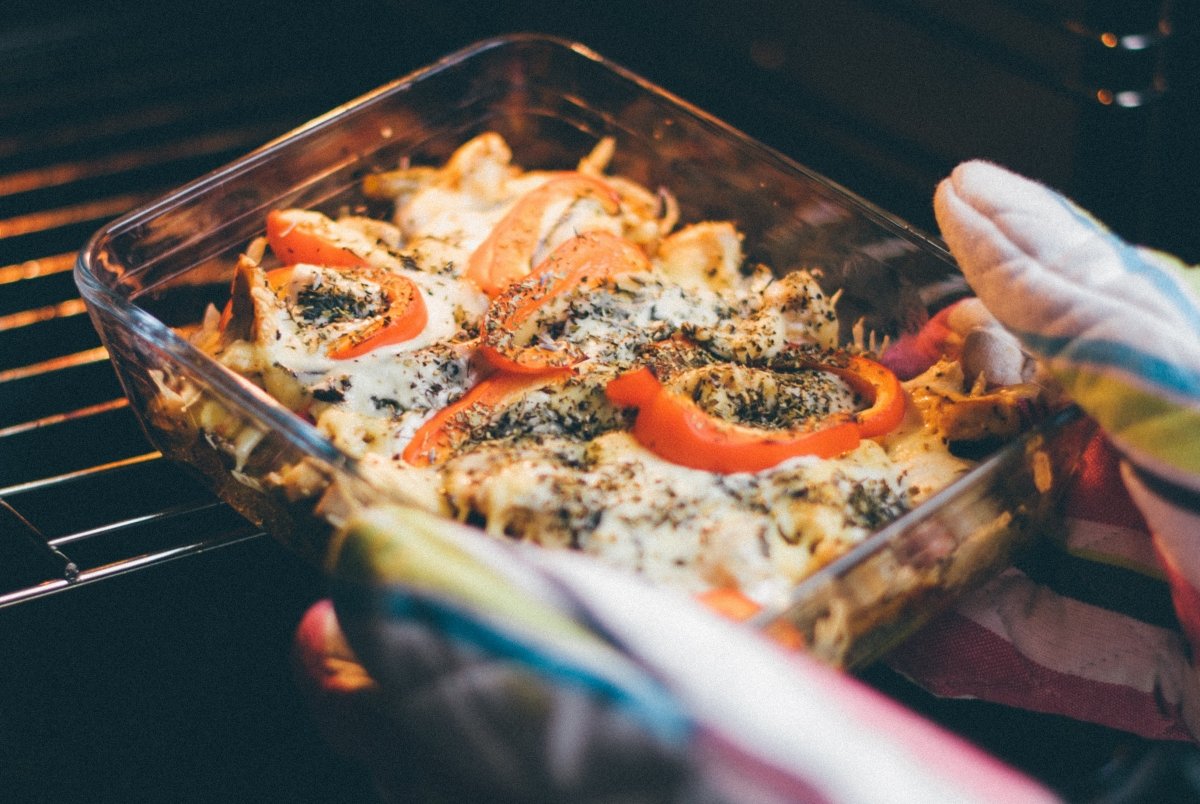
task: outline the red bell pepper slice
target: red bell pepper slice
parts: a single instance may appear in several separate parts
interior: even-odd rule
[[[861,356],[854,355],[848,358],[845,366],[822,364],[814,366],[842,378],[870,403],[869,407],[854,414],[854,421],[862,438],[871,438],[883,435],[895,429],[905,417],[906,400],[901,382],[891,370],[877,362]]]
[[[556,176],[523,196],[505,216],[470,257],[464,275],[490,297],[495,297],[511,283],[529,274],[534,253],[543,235],[541,223],[546,209],[553,203],[565,199],[593,198],[600,201],[606,214],[615,215],[620,211],[619,195],[612,187],[599,178],[575,172],[569,172]]]
[[[538,313],[554,300],[580,287],[597,288],[616,275],[650,269],[649,260],[639,247],[625,238],[604,231],[597,231],[576,236],[557,247],[528,277],[510,285],[490,304],[481,326],[480,352],[490,364],[504,371],[520,373],[542,373],[567,368],[585,358],[579,350],[565,343],[520,346],[534,341],[539,326]]]
[[[439,465],[451,457],[457,449],[472,433],[474,420],[521,394],[549,384],[565,380],[569,373],[530,375],[498,372],[481,380],[459,399],[438,411],[420,427],[402,453],[402,459],[415,466]]]
[[[332,267],[352,267],[365,265],[364,258],[353,250],[354,243],[347,241],[338,230],[335,223],[319,212],[300,209],[276,209],[269,212],[266,219],[266,234],[268,243],[280,262],[287,265],[301,263]]]
[[[428,321],[428,312],[419,288],[411,279],[383,268],[371,266],[349,247],[354,244],[345,242],[331,220],[320,213],[298,209],[269,211],[266,223],[267,240],[275,255],[288,265],[267,272],[267,282],[278,295],[285,292],[296,263],[306,263],[368,280],[380,286],[388,302],[387,311],[356,330],[338,338],[329,345],[327,353],[332,359],[343,360],[362,356],[378,348],[411,340],[423,331]],[[220,322],[223,330],[231,314],[232,306],[228,304]]]
[[[405,342],[414,338],[424,330],[428,321],[428,312],[422,296],[416,284],[406,277],[381,269],[370,271],[354,271],[355,275],[360,275],[380,285],[388,302],[387,311],[381,316],[376,317],[366,326],[340,337],[329,346],[328,354],[331,358],[341,360],[362,356],[378,348]]]
[[[723,474],[763,471],[790,458],[803,455],[832,458],[856,448],[862,438],[887,433],[902,421],[906,403],[900,383],[886,368],[865,358],[851,355],[842,365],[814,365],[842,377],[871,402],[868,409],[852,414],[834,414],[812,429],[763,429],[724,421],[705,412],[690,398],[669,391],[647,366],[618,376],[606,386],[606,395],[614,404],[638,408],[632,432],[636,440],[658,456],[682,466]]]
[[[350,359],[364,355],[378,348],[410,340],[423,332],[428,320],[427,308],[416,284],[408,278],[383,269],[364,267],[345,268],[336,266],[322,266],[328,269],[366,279],[380,285],[388,302],[387,311],[371,320],[368,324],[332,341],[327,348],[327,356],[337,360]],[[288,266],[267,272],[267,282],[277,294],[285,293],[295,266]]]

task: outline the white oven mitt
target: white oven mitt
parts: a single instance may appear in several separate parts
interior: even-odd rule
[[[1071,397],[1097,421],[1112,443],[1093,443],[1085,453],[1085,470],[1069,502],[1067,536],[1021,568],[1007,571],[891,656],[892,665],[938,695],[978,697],[1097,722],[1155,738],[1194,739],[1200,734],[1200,682],[1187,645],[1200,650],[1200,356],[1200,272],[1165,254],[1129,245],[1056,192],[991,164],[973,161],[959,166],[937,191],[934,207],[943,236],[976,294],[1000,322],[1057,377]]]
[[[1200,494],[1200,273],[1167,254],[1130,246],[1056,192],[983,161],[960,165],[936,192],[935,208],[944,239],[960,264],[970,286],[992,313],[1060,379],[1073,399],[1093,416],[1129,461],[1130,476],[1153,477],[1181,491]]]
[[[1046,790],[855,680],[786,650],[751,630],[721,619],[683,594],[655,588],[579,555],[493,540],[474,530],[408,508],[371,510],[350,526],[331,563],[334,608],[318,605],[306,618],[296,637],[301,674],[333,741],[370,767],[386,796],[408,801],[430,792],[446,800],[646,801],[1017,802],[1054,800]]]

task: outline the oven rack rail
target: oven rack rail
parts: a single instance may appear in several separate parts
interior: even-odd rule
[[[214,498],[198,481],[160,456],[145,440],[69,279],[74,254],[59,254],[0,267],[0,310],[17,310],[0,315],[0,506],[0,608],[260,535],[259,531]],[[77,220],[79,210],[56,217],[55,224]]]
[[[101,1],[9,9],[0,32],[0,609],[126,573],[261,536],[260,531],[220,502],[196,478],[153,451],[126,400],[72,279],[76,254],[92,233],[114,218],[242,154],[392,76],[395,67],[387,51],[356,33],[369,55],[333,70],[293,69],[302,54],[287,49],[304,40],[286,27],[307,24],[228,0],[205,10],[175,3],[137,8]],[[261,33],[269,20],[275,37],[264,43]],[[210,14],[225,14],[225,25],[213,25]]]

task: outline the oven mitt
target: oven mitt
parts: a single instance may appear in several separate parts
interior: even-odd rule
[[[683,593],[657,588],[576,554],[490,539],[477,531],[410,508],[377,508],[365,512],[347,527],[330,565],[333,603],[312,608],[296,634],[300,674],[331,741],[369,768],[387,800],[654,801],[1020,802],[1053,800],[1045,789],[851,678],[783,648],[754,631],[722,619]]]
[[[1128,245],[1058,193],[989,163],[961,164],[937,190],[934,207],[943,236],[980,300],[1108,435],[1088,446],[1078,484],[1069,497],[1066,534],[1042,542],[1039,551],[968,598],[889,657],[891,665],[937,695],[980,698],[1091,721],[1154,738],[1193,739],[1200,734],[1200,681],[1188,647],[1200,649],[1200,335],[1200,271],[1167,255]],[[928,335],[937,338],[954,312],[930,325]]]

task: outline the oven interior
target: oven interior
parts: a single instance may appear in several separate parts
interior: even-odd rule
[[[934,2],[771,3],[551,4],[519,12],[470,2],[415,4],[366,0],[269,8],[220,0],[204,4],[36,3],[17,0],[0,23],[0,513],[0,629],[7,659],[0,665],[0,791],[16,800],[371,801],[372,790],[352,763],[330,753],[293,687],[288,655],[292,629],[323,588],[318,573],[270,541],[147,446],[71,282],[74,256],[87,237],[106,221],[381,83],[486,35],[531,29],[575,38],[927,230],[932,186],[959,158],[988,155],[1072,192],[1126,235],[1197,259],[1196,200],[1178,177],[1196,174],[1196,155],[1178,142],[1195,131],[1200,68],[1187,62],[1198,26],[1185,4],[984,3],[977,14]],[[1071,800],[1151,801],[1181,792],[1200,795],[1200,759],[1189,746],[1150,743],[1104,729],[977,702],[934,700],[880,666],[864,673],[868,681],[1037,777]],[[1149,41],[1108,55],[1089,35],[1111,28]],[[877,78],[896,59],[908,62],[912,74],[882,94]]]

